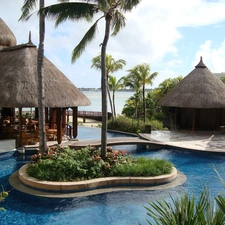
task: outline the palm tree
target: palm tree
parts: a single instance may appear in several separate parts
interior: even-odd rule
[[[138,111],[138,103],[140,99],[139,94],[140,96],[140,89],[141,87],[139,82],[137,82],[137,78],[136,76],[128,75],[129,76],[124,76],[120,79],[123,79],[123,83],[125,87],[129,87],[131,89],[135,91],[134,97],[135,101],[135,111],[133,117],[133,118],[137,119],[137,115],[139,114]]]
[[[110,75],[111,76],[113,75],[111,74],[123,68],[124,65],[126,65],[126,61],[122,59],[116,60],[110,55],[107,55],[106,53],[106,75],[109,80]],[[101,70],[101,55],[98,55],[98,56],[92,59],[92,63],[91,68],[94,68],[98,70]],[[114,104],[113,104],[110,92],[109,84],[108,83],[107,88],[108,96],[110,104],[112,115],[113,122],[116,116],[114,108]]]
[[[116,118],[116,114],[115,99],[115,92],[118,90],[123,88],[124,87],[123,83],[123,79],[119,79],[118,82],[115,76],[109,76],[108,83],[110,92],[111,90],[113,94],[112,98],[113,108],[113,113]]]
[[[85,49],[87,45],[93,40],[97,31],[97,27],[98,23],[101,19],[105,19],[105,31],[103,41],[101,44],[101,80],[102,102],[102,119],[101,142],[101,154],[102,158],[106,158],[107,136],[107,122],[108,118],[107,111],[107,93],[108,79],[106,75],[106,51],[110,33],[112,28],[112,35],[116,35],[125,25],[125,18],[123,14],[133,9],[133,7],[137,6],[141,0],[85,0],[78,2],[66,2],[59,4],[49,6],[42,10],[45,16],[51,16],[56,18],[56,25],[58,25],[62,22],[68,19],[79,21],[79,20],[84,19],[89,22],[93,19],[96,14],[103,13],[90,28],[83,37],[82,39],[74,49],[72,55],[72,62],[74,62],[78,59]]]
[[[171,89],[177,85],[183,78],[182,76],[179,76],[175,78],[169,78],[165,80],[161,83],[159,85],[154,91],[154,94],[158,100],[168,93]]]
[[[129,74],[128,77],[133,77],[134,81],[137,83],[137,87],[139,84],[142,88],[143,107],[143,117],[144,123],[146,120],[146,106],[145,95],[145,91],[146,85],[150,84],[151,86],[153,83],[153,81],[152,81],[158,74],[159,73],[155,72],[151,74],[150,71],[150,65],[145,63],[143,64],[141,64],[134,67],[130,70],[128,70]]]
[[[40,138],[39,145],[40,152],[43,153],[46,151],[47,143],[46,137],[45,122],[45,103],[44,98],[45,100],[44,85],[43,62],[44,56],[44,48],[45,28],[45,17],[43,13],[40,13],[39,18],[39,41],[37,63],[38,84],[38,103],[39,123],[39,134]],[[23,20],[29,18],[28,16],[30,12],[36,5],[36,0],[25,0],[22,9],[22,14],[19,20]],[[40,9],[44,8],[45,2],[44,0],[40,0],[39,3],[39,9]]]
[[[220,79],[224,84],[225,82],[225,77],[221,77]]]

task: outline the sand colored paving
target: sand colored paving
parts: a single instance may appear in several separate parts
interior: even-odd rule
[[[205,151],[214,152],[224,152],[225,154],[225,133],[223,132],[198,132],[178,131],[153,131],[149,134],[144,133],[140,134],[141,137],[147,140],[167,146],[182,148],[193,150]]]

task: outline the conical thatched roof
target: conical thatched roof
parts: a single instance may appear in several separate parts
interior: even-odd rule
[[[191,108],[225,108],[225,85],[220,79],[210,72],[203,62],[202,57],[198,65],[196,65],[195,69],[192,71],[177,84],[170,92],[160,99],[157,105],[170,107]]]
[[[37,63],[37,56],[38,52],[36,46],[30,43],[3,49],[0,52],[0,107],[13,107],[17,108],[28,107],[38,107],[38,86]],[[80,90],[76,88],[68,78],[61,72],[45,57],[43,69],[44,73],[45,101],[45,107],[73,107],[90,105],[90,101]]]
[[[15,37],[13,33],[1,18],[0,19],[0,50],[7,47],[15,46],[17,42]]]

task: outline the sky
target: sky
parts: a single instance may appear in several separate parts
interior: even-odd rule
[[[196,67],[202,55],[203,61],[210,71],[214,73],[218,73],[225,72],[225,0],[190,0],[186,1],[174,0],[159,0],[155,1],[147,0],[142,0],[139,5],[130,12],[125,14],[126,20],[126,25],[117,36],[110,36],[109,42],[107,48],[107,54],[111,55],[115,60],[122,59],[126,60],[126,66],[121,70],[112,74],[118,78],[128,75],[128,71],[137,65],[145,63],[149,64],[151,69],[151,73],[158,72],[158,76],[153,81],[153,85],[147,87],[154,88],[166,79],[181,76],[185,77]],[[84,21],[77,22],[67,21],[55,27],[54,20],[50,19],[46,19],[45,48],[45,56],[67,76],[76,87],[81,88],[100,88],[101,72],[91,68],[91,60],[99,54],[101,50],[100,46],[104,36],[104,20],[98,24],[98,32],[94,40],[88,46],[80,58],[73,65],[71,62],[72,51],[82,38],[89,28],[101,14],[99,14],[92,22],[88,23]],[[39,39],[38,26],[38,18],[35,12],[28,22],[17,21],[21,15],[21,8],[25,0],[0,0],[1,5],[0,10],[0,16],[12,31],[17,39],[17,44],[28,43],[29,30],[31,32],[32,42],[38,46]],[[45,0],[46,5],[56,4],[58,0]]]

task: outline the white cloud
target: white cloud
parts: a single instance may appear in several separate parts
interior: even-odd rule
[[[211,72],[219,73],[224,72],[225,72],[225,66],[224,62],[225,56],[225,39],[222,43],[218,48],[213,48],[213,43],[209,40],[208,39],[205,43],[200,46],[198,51],[196,53],[196,61],[192,63],[196,65],[196,62],[199,62],[200,56],[204,56],[203,59],[203,61]]]
[[[220,0],[216,1],[191,0],[187,1],[173,0],[169,1],[165,0],[152,1],[146,0],[142,0],[140,4],[130,13],[126,14],[127,22],[126,27],[115,37],[110,37],[107,50],[115,59],[125,59],[128,65],[121,71],[116,74],[118,78],[126,74],[126,70],[140,63],[149,63],[153,72],[158,71],[159,75],[155,82],[155,86],[170,76],[175,77],[181,74],[181,68],[184,67],[184,59],[180,57],[180,50],[177,46],[178,41],[181,42],[184,38],[178,28],[187,27],[196,27],[200,30],[202,26],[211,25],[221,25],[225,19],[225,1]],[[85,22],[64,22],[55,29],[53,20],[47,20],[46,28],[45,49],[46,56],[78,87],[100,87],[100,77],[99,72],[90,68],[92,58],[99,54],[100,50],[99,46],[102,41],[104,32],[104,22],[99,24],[99,31],[94,41],[87,48],[84,54],[79,58],[75,64],[71,65],[71,58],[72,50],[81,39],[87,30],[92,25]],[[1,2],[0,15],[1,17],[15,34],[19,44],[27,42],[29,32],[31,29],[33,43],[38,45],[38,19],[34,14],[28,22],[18,22],[21,12],[21,8],[23,4],[23,0],[9,0]],[[211,71],[218,72],[225,71],[222,61],[224,58],[224,42],[220,43],[213,43],[211,39],[206,39],[198,49],[194,49],[195,54],[188,56],[193,59],[189,62],[191,71],[199,61],[200,54],[204,56],[203,59]],[[199,38],[193,34],[189,34],[193,36],[193,43]],[[57,3],[57,0],[48,0],[49,4]],[[185,66],[183,75],[187,75],[187,69]],[[190,47],[183,43],[184,49]]]

